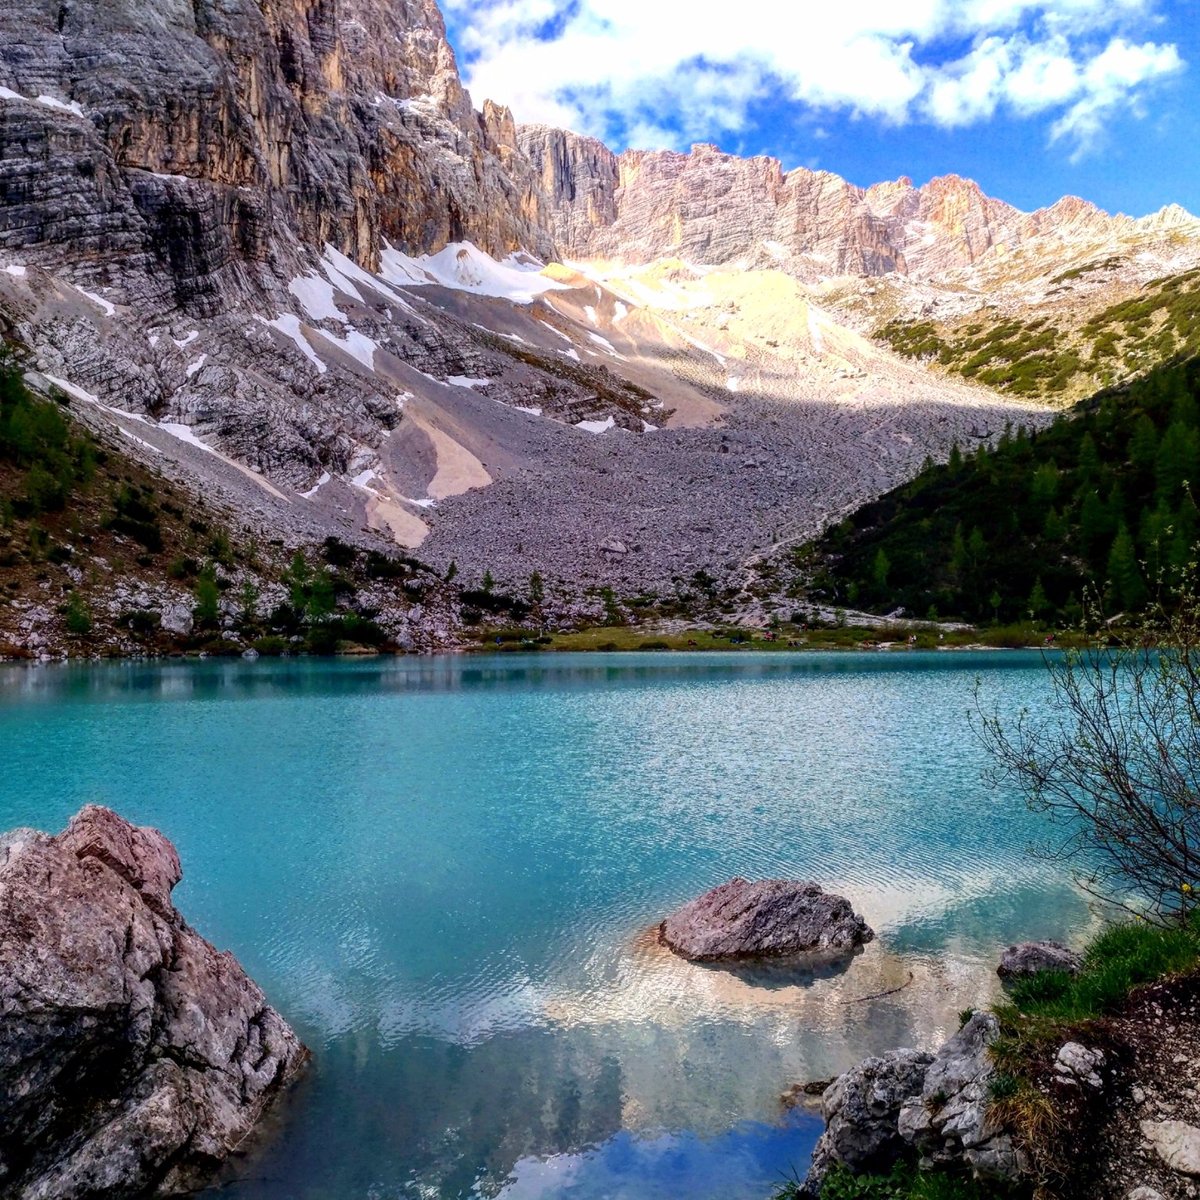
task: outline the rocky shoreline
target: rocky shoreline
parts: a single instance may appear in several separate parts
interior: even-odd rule
[[[88,805],[56,837],[24,828],[0,836],[0,1183],[0,1194],[13,1200],[116,1200],[184,1194],[206,1184],[224,1161],[239,1152],[310,1058],[299,1038],[230,953],[218,951],[187,924],[170,899],[182,873],[176,849],[158,830],[134,826],[107,809]]]

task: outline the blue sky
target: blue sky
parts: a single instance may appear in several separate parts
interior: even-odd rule
[[[705,140],[737,154],[771,154],[791,166],[829,169],[861,185],[909,174],[919,183],[951,171],[974,178],[991,194],[1031,210],[1067,194],[1081,195],[1108,209],[1140,215],[1174,202],[1200,214],[1200,4],[1192,0],[706,0],[442,0],[452,40],[477,106],[487,97],[510,105],[520,121],[544,121],[599,136],[615,148],[685,148]]]

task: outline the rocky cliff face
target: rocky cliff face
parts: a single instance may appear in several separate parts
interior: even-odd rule
[[[374,265],[384,240],[415,250],[439,249],[449,241],[469,239],[491,251],[549,251],[532,174],[470,106],[434,0],[189,0],[47,3],[17,0],[0,11],[0,151],[1,247],[143,255],[165,270],[180,301],[214,293],[219,273],[284,255],[288,239],[318,247],[330,243],[366,266]]]
[[[1125,217],[1110,217],[1092,205],[1070,197],[1032,215],[986,196],[974,182],[950,175],[918,188],[907,178],[862,189],[829,172],[800,169],[785,173],[779,161],[768,157],[739,158],[702,144],[688,153],[632,151],[616,156],[595,140],[541,126],[523,126],[518,132],[519,145],[538,170],[551,204],[554,235],[563,253],[574,259],[618,259],[639,264],[674,256],[694,263],[779,266],[801,277],[815,280],[838,275],[879,276],[893,272],[922,278],[975,264],[991,251],[1003,252],[1037,237],[1114,236],[1136,225]],[[1147,223],[1186,219],[1186,213],[1148,218]]]
[[[134,827],[106,809],[87,807],[56,838],[24,829],[0,837],[0,1194],[22,1200],[103,1200],[184,1193],[200,1185],[238,1147],[308,1057],[296,1036],[230,954],[219,952],[188,927],[169,897],[182,872],[171,842],[155,830]]]

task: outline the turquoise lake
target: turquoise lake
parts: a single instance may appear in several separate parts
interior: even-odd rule
[[[931,1045],[957,1027],[957,1012],[995,996],[998,951],[1021,937],[1082,938],[1093,917],[1059,871],[1028,852],[1047,832],[1016,795],[983,783],[986,758],[966,723],[977,677],[986,702],[1009,714],[1046,703],[1046,672],[1038,653],[806,655],[732,653],[133,664],[0,669],[0,829],[26,824],[56,831],[87,801],[164,830],[178,846],[186,874],[174,897],[189,921],[219,947],[231,949],[314,1051],[314,1066],[219,1195],[240,1200],[376,1200],[467,1196],[761,1200],[793,1170],[802,1174],[821,1122],[807,1110],[784,1116],[778,1094],[794,1082],[831,1076],[866,1055],[902,1045]],[[812,878],[850,897],[878,938],[841,971],[808,976],[781,968],[733,972],[687,964],[657,946],[650,930],[671,908],[731,876]]]

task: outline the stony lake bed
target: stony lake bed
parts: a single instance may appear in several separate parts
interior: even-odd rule
[[[1087,906],[1056,869],[1027,853],[1044,831],[1017,796],[983,783],[987,761],[966,720],[978,678],[985,702],[1007,712],[1045,703],[1048,686],[1040,654],[737,654],[575,655],[107,664],[0,668],[0,827],[60,828],[83,803],[100,802],[169,834],[185,868],[174,902],[197,930],[236,956],[313,1051],[313,1063],[256,1148],[223,1181],[222,1195],[270,1200],[383,1200],[399,1196],[760,1197],[805,1165],[822,1124],[813,1112],[782,1109],[780,1092],[901,1044],[930,1048],[958,1027],[958,1013],[997,995],[996,961],[1007,943],[1034,936],[1079,942],[1093,922]],[[821,970],[688,963],[658,944],[653,929],[678,904],[733,876],[810,878],[850,898],[878,935],[853,959]]]

